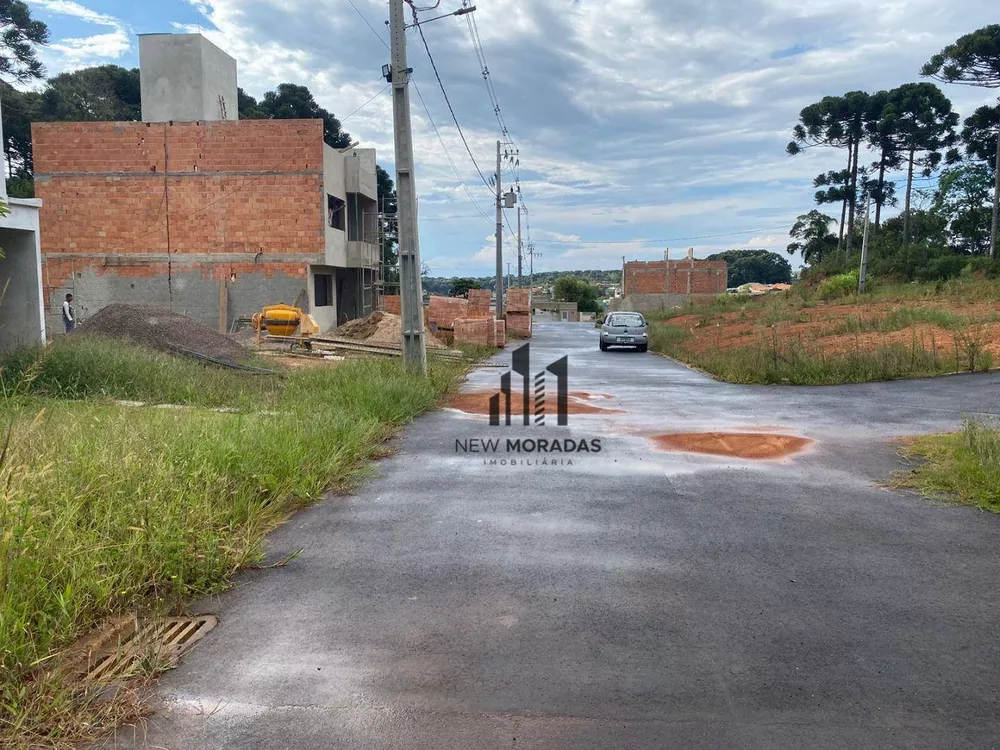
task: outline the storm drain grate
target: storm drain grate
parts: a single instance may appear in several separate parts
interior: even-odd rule
[[[141,623],[129,633],[122,633],[114,650],[94,655],[91,662],[91,667],[86,674],[86,680],[98,683],[106,683],[130,676],[147,664],[149,671],[159,671],[164,668],[174,666],[182,654],[208,633],[217,623],[217,618],[211,614],[188,618],[161,618]]]

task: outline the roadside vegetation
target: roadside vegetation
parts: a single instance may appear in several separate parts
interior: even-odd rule
[[[886,380],[992,369],[1000,359],[1000,283],[959,279],[939,284],[883,285],[864,295],[852,294],[830,300],[821,285],[798,284],[790,293],[757,297],[723,296],[702,305],[650,315],[652,327],[650,345],[653,350],[689,364],[732,383],[816,385]]]
[[[433,360],[429,379],[408,377],[395,360],[357,360],[268,376],[210,368],[183,359],[102,339],[79,339],[16,354],[0,370],[0,417],[5,425],[0,466],[0,746],[49,747],[100,735],[121,717],[122,702],[101,702],[59,679],[60,651],[112,614],[161,613],[177,609],[191,597],[225,589],[234,573],[261,559],[265,534],[293,511],[330,490],[346,491],[369,470],[370,460],[386,452],[385,440],[401,425],[435,404],[462,377],[463,365]],[[116,399],[146,402],[149,406],[122,405]]]
[[[890,90],[868,92],[860,90],[825,97],[801,110],[785,151],[791,156],[816,148],[840,150],[846,157],[846,168],[818,174],[812,181],[814,203],[833,208],[833,217],[815,207],[800,215],[790,230],[787,251],[805,263],[794,289],[783,296],[758,299],[731,296],[668,314],[650,313],[653,349],[703,369],[727,381],[743,383],[832,384],[992,369],[1000,359],[1000,230],[993,217],[1000,213],[999,144],[1000,106],[982,106],[963,119],[936,82],[905,82]],[[914,60],[914,72],[943,84],[961,84],[991,88],[1000,87],[1000,25],[993,24],[964,35],[921,66]],[[724,252],[735,280],[763,282],[779,271],[781,258],[765,251],[746,249]],[[867,254],[865,284],[859,285],[862,247]],[[885,218],[887,210],[900,206],[901,214]]]
[[[920,436],[906,441],[903,451],[905,457],[922,461],[918,467],[910,471],[897,474],[894,484],[898,487],[916,489],[928,497],[951,500],[993,512],[1000,512],[1000,427],[967,419],[960,433]]]

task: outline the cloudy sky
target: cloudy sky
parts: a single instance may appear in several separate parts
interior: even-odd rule
[[[669,248],[676,257],[693,246],[697,257],[734,247],[765,247],[783,252],[793,217],[812,208],[811,177],[844,161],[840,152],[814,150],[793,158],[783,152],[800,108],[824,96],[857,89],[878,90],[918,79],[921,63],[959,36],[998,19],[989,0],[648,0],[476,0],[476,25],[504,122],[519,151],[519,168],[505,167],[504,182],[519,177],[540,271],[619,267],[622,259],[655,259]],[[137,66],[137,33],[198,30],[238,59],[240,85],[255,96],[285,80],[306,85],[364,146],[378,148],[380,164],[393,173],[391,99],[379,74],[387,61],[386,0],[27,0],[37,18],[49,24],[53,42],[42,54],[49,74],[105,62]],[[410,34],[409,60],[420,95],[412,97],[422,257],[434,275],[489,275],[494,269],[494,200],[461,141],[418,35]],[[496,141],[501,135],[467,18],[448,18],[425,26],[426,39],[475,160],[487,179],[495,167]],[[963,117],[990,98],[986,90],[952,86],[946,89]],[[516,263],[516,244],[507,237],[505,259]],[[440,11],[456,10],[463,0],[442,0]]]

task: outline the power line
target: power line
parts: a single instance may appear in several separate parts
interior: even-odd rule
[[[382,35],[378,33],[362,12],[358,8],[352,0],[347,0],[347,1],[372,32],[386,48],[391,50],[389,45]]]
[[[510,136],[499,102],[486,59],[477,24],[474,14],[468,14],[467,21],[474,50],[476,54],[495,116],[500,127],[503,137],[516,147]],[[463,0],[463,7],[467,7],[468,0]]]
[[[447,93],[426,39],[421,26],[418,23],[417,28],[422,41],[433,71],[462,141],[480,177],[487,188],[491,188],[490,182],[486,179],[475,158],[460,125]]]
[[[751,229],[719,234],[661,239],[602,240],[561,240],[553,239],[547,240],[543,239],[534,241],[537,243],[550,244],[573,244],[577,245],[616,244],[657,244],[671,242],[718,238],[751,234],[768,231],[776,231],[780,229],[787,229],[787,224],[775,227]]]
[[[345,123],[349,119],[363,110],[369,104],[390,88],[391,86],[387,85],[370,98],[356,110],[340,120],[341,123]]]
[[[411,78],[419,100],[438,139],[446,156],[462,186],[471,201],[483,219],[490,221],[490,218],[482,209],[471,192],[468,186],[451,156],[443,139],[433,119],[418,87],[416,81]]]

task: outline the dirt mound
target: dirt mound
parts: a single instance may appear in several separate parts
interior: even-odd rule
[[[247,348],[231,338],[184,316],[164,308],[114,303],[105,307],[80,325],[77,330],[79,334],[105,336],[110,338],[127,339],[139,344],[165,351],[174,351],[181,348],[219,359],[238,361],[246,359],[249,354]]]
[[[652,440],[660,447],[668,450],[709,454],[759,460],[777,459],[799,452],[812,443],[809,439],[793,436],[775,434],[706,432],[708,433],[677,433],[654,436]]]
[[[359,340],[367,340],[377,331],[379,323],[383,320],[384,313],[377,311],[364,318],[361,318],[349,321],[337,328],[334,332],[337,336]]]
[[[499,391],[484,391],[457,394],[445,406],[472,414],[489,415],[490,411],[490,399]],[[568,414],[608,414],[621,413],[617,410],[600,408],[586,402],[592,398],[592,394],[584,392],[573,392],[568,394]],[[511,393],[511,407],[512,419],[521,419],[523,415],[521,398],[519,393]],[[556,409],[555,396],[546,398],[546,416],[554,420],[556,416]]]
[[[402,334],[401,317],[392,313],[375,312],[367,317],[350,321],[334,330],[333,335],[340,337],[345,337],[371,344],[395,346],[401,346]],[[425,340],[427,349],[443,349],[447,347],[432,335],[425,328]]]

